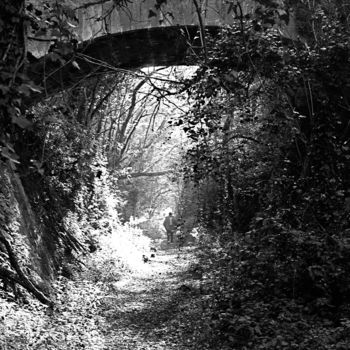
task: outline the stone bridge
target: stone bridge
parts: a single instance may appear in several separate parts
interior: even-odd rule
[[[190,64],[187,58],[189,53],[194,51],[199,57],[202,52],[202,43],[200,39],[199,19],[208,31],[214,32],[225,25],[233,23],[234,15],[231,4],[225,0],[124,0],[125,6],[118,6],[118,0],[108,1],[79,0],[74,2],[76,6],[75,12],[78,21],[75,25],[74,31],[78,39],[78,51],[74,54],[67,54],[64,62],[56,59],[52,59],[52,55],[47,55],[48,44],[42,44],[35,41],[29,42],[30,62],[28,69],[28,74],[35,83],[43,87],[46,95],[71,87],[90,74],[96,74],[116,68],[123,69],[134,69],[149,66],[164,66]],[[256,5],[253,0],[244,0],[241,7],[244,14],[254,11]],[[294,33],[293,21],[290,21],[286,32]],[[89,2],[98,4],[88,6]]]

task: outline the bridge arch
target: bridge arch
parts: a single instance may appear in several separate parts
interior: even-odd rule
[[[175,26],[173,27],[159,27],[135,30],[101,36],[92,41],[83,42],[79,47],[76,53],[66,58],[66,62],[51,59],[50,55],[44,56],[37,60],[32,60],[27,72],[30,78],[39,86],[43,87],[45,94],[50,95],[54,93],[73,86],[90,75],[113,71],[113,69],[126,69],[131,70],[151,66],[187,65],[191,63],[188,59],[190,48],[197,47],[196,53],[200,55],[200,41],[198,37],[198,26]],[[213,33],[218,31],[220,27],[212,26],[206,29]]]
[[[233,23],[234,17],[230,7],[230,3],[224,0],[214,0],[196,1],[203,4],[200,10],[194,6],[194,0],[161,0],[127,1],[127,7],[116,7],[117,0],[91,2],[97,5],[87,6],[86,0],[78,0],[77,4],[76,13],[79,20],[74,30],[80,42],[75,54],[64,57],[64,61],[47,54],[48,44],[29,43],[29,51],[33,53],[27,71],[28,75],[35,83],[43,88],[44,94],[49,95],[64,89],[70,88],[89,75],[107,72],[115,68],[126,69],[130,70],[150,66],[163,66],[193,64],[188,58],[190,53],[201,54],[201,48],[199,18],[202,20],[202,26],[211,33],[217,33],[223,26]],[[246,0],[241,3],[243,14],[251,13],[257,7],[254,0]],[[291,37],[295,31],[293,20],[290,20],[286,32]]]

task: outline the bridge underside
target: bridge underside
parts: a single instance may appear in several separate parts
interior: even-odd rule
[[[176,26],[172,27],[161,27],[138,30],[108,35],[80,44],[75,54],[64,57],[66,63],[50,59],[50,56],[45,56],[39,59],[33,59],[27,69],[27,74],[35,83],[43,88],[43,92],[35,97],[32,102],[60,91],[71,88],[89,76],[111,71],[115,68],[119,68],[131,70],[149,66],[187,65],[196,63],[194,52],[199,55],[201,54],[201,44],[199,38],[198,26]],[[212,26],[205,29],[214,34],[219,31],[219,27]]]

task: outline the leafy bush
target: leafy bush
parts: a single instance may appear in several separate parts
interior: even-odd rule
[[[194,102],[191,110],[183,121],[188,134],[195,142],[186,159],[187,173],[195,185],[198,193],[202,225],[207,228],[206,240],[203,244],[202,262],[207,272],[207,296],[203,301],[205,327],[210,329],[204,338],[215,349],[345,349],[349,340],[350,269],[349,222],[349,137],[348,118],[341,102],[349,99],[348,85],[350,77],[349,62],[350,57],[348,27],[338,16],[345,9],[340,6],[333,13],[328,2],[318,1],[313,9],[309,8],[312,36],[308,46],[282,39],[272,24],[266,25],[266,19],[271,13],[262,7],[263,14],[244,17],[211,43],[208,66],[202,66],[192,84],[191,96]]]

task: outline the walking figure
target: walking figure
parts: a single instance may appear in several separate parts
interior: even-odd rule
[[[168,243],[173,243],[174,237],[174,233],[177,227],[177,221],[173,216],[171,212],[170,212],[168,216],[165,219],[163,223],[167,233],[167,239]]]

